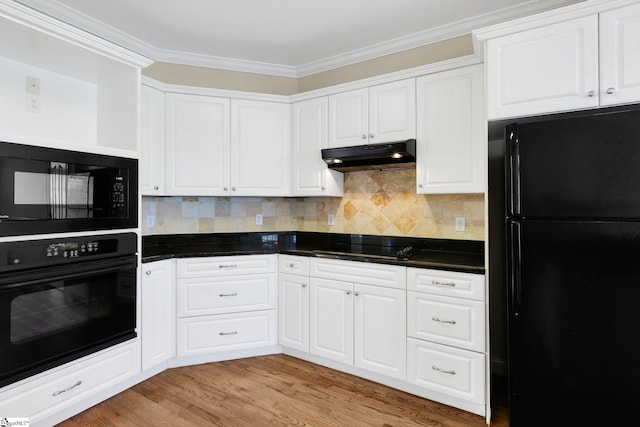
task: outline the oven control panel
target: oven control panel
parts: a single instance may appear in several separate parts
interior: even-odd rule
[[[63,264],[79,262],[85,259],[103,258],[137,253],[137,235],[133,232],[113,235],[94,236],[14,242],[0,243],[0,271],[9,269],[26,268],[56,264]]]

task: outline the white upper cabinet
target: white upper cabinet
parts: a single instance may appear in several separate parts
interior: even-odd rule
[[[210,196],[227,195],[229,186],[230,142],[230,100],[223,98],[186,94],[168,93],[166,97],[166,195]]]
[[[292,190],[293,196],[343,196],[343,174],[339,172],[328,169],[327,164],[321,159],[321,150],[328,147],[328,97],[323,97],[299,102],[293,104],[293,135]]]
[[[141,190],[143,195],[165,195],[165,118],[165,96],[163,92],[157,89],[143,85],[141,91],[141,142],[140,179]]]
[[[485,152],[486,136],[485,126],[482,64],[423,76],[417,79],[417,142],[416,151],[417,163],[416,167],[417,193],[422,194],[447,193],[484,193],[484,183],[486,156]]]
[[[415,79],[408,79],[337,94],[329,96],[329,148],[397,141],[415,138]]]
[[[232,132],[231,143],[231,195],[246,196],[289,196],[290,142],[290,104],[283,103],[233,99],[231,103]]]
[[[600,99],[601,105],[610,105],[635,102],[640,101],[640,3],[630,6],[602,13],[600,17]]]
[[[598,107],[598,18],[594,15],[513,34],[489,40],[487,44],[487,64],[488,82],[487,95],[489,119],[530,115],[556,111]]]
[[[640,4],[629,6],[603,12],[499,37],[487,41],[488,103],[488,119],[495,119],[615,105],[640,101]]]

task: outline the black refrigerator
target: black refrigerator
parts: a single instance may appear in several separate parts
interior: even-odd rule
[[[640,424],[640,107],[627,106],[490,123],[490,144],[499,144],[489,150],[502,156],[502,164],[489,162],[502,171],[503,194],[492,193],[496,178],[495,169],[490,176],[490,251],[496,250],[488,272],[495,278],[489,291],[497,294],[496,281],[503,289],[505,337],[491,336],[492,346],[500,339],[506,340],[508,410],[510,426],[591,426]],[[496,331],[500,331],[500,315],[494,315]],[[501,214],[497,220],[496,205]]]

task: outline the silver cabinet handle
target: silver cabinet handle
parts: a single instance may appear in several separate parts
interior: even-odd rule
[[[595,97],[597,93],[598,92],[591,90],[593,91],[589,91],[587,94],[588,97]]]
[[[367,135],[366,134],[362,134],[362,139],[367,139]]]
[[[300,285],[303,287],[304,288],[308,287],[307,286],[307,284],[304,283]]]
[[[607,95],[608,94],[612,94],[616,92],[616,89],[612,87],[611,87],[606,90]]]
[[[445,370],[441,369],[438,367],[434,365],[432,367],[433,370],[446,374],[456,375],[456,372],[453,370]]]
[[[360,293],[357,291],[353,293],[356,295],[354,296],[359,296]]]
[[[456,287],[456,283],[454,282],[441,282],[434,280],[432,282],[433,285],[447,286],[452,287]]]
[[[455,325],[456,323],[456,321],[454,320],[446,320],[438,319],[440,318],[434,316],[433,318],[432,316],[432,320],[436,322],[450,324]]]
[[[223,187],[224,192],[225,191],[228,191],[228,187],[224,186],[226,187]]]
[[[294,268],[295,264],[294,266],[294,263],[290,263],[289,266],[290,268]]]
[[[158,187],[157,185],[153,187],[156,191],[157,190],[159,189],[159,185]]]
[[[370,133],[369,136],[370,138],[374,138],[374,134],[372,133]]]
[[[223,294],[219,294],[219,297],[233,297],[238,295],[238,294],[234,292],[235,293]]]
[[[323,185],[321,188],[322,191],[325,191],[326,189],[325,185],[324,187]]]
[[[420,188],[423,188],[423,184],[418,184],[419,189]]]
[[[220,337],[221,336],[235,335],[239,332],[235,331],[231,331],[233,332],[219,332]]]
[[[232,264],[228,265],[219,265],[219,268],[235,268],[238,266],[235,264]]]
[[[232,189],[231,187],[232,191],[236,191],[236,187],[232,187]]]
[[[350,289],[349,291],[348,289],[346,292],[347,295],[350,295],[351,293]]]
[[[147,275],[151,275],[153,273],[149,270],[148,270],[144,273]]]
[[[76,383],[67,388],[62,390],[56,391],[53,393],[52,394],[53,397],[57,396],[61,394],[69,391],[81,385],[82,383],[82,381],[77,381]]]

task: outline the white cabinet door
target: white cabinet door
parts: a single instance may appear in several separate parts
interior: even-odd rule
[[[322,160],[321,150],[328,147],[328,97],[315,98],[293,104],[293,160],[292,164],[293,176],[292,192],[294,196],[343,196],[343,174],[339,172],[328,169],[327,164]]]
[[[310,278],[310,285],[311,292],[310,301],[310,353],[351,365],[353,364],[353,283],[315,278]]]
[[[369,109],[368,92],[368,88],[349,91],[329,96],[329,148],[368,144],[368,113]]]
[[[231,155],[231,195],[246,196],[289,196],[290,142],[290,104],[260,101],[240,100],[233,99],[231,103],[232,132]]]
[[[494,119],[518,116],[523,116],[558,111],[598,107],[598,15],[593,15],[504,36],[489,40],[487,44],[487,74],[488,119]]]
[[[230,99],[196,95],[168,93],[166,99],[166,195],[182,195],[205,196],[227,195],[229,183],[230,105]]]
[[[308,277],[285,274],[281,273],[278,278],[278,296],[279,300],[278,309],[279,341],[280,345],[306,352],[309,352],[309,281]]]
[[[482,64],[424,76],[417,79],[417,96],[418,134],[416,151],[417,163],[416,169],[417,193],[422,194],[451,193],[483,193],[485,188],[486,138],[484,111],[483,80]]]
[[[636,4],[600,14],[600,105],[613,105],[640,101],[640,4]]]
[[[143,195],[165,195],[165,189],[165,96],[162,91],[143,85],[141,89],[141,147],[140,177],[141,191]]]
[[[175,337],[176,333],[175,326],[175,273],[173,260],[164,260],[155,262],[143,264],[142,268],[141,303],[141,330],[142,352],[142,369],[144,370],[161,363],[175,356]]]
[[[355,315],[354,326],[354,365],[381,374],[404,380],[406,376],[406,291],[397,289],[392,289],[368,285],[354,284],[354,311]]]
[[[416,98],[415,79],[408,79],[375,86],[369,88],[369,143],[379,143],[399,141],[416,138]]]
[[[329,148],[399,141],[414,138],[416,134],[415,79],[407,79],[384,84],[350,91],[329,96]]]

